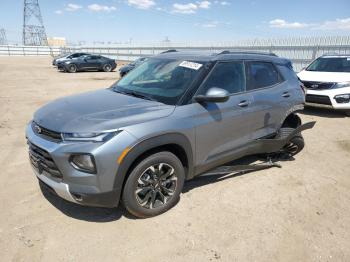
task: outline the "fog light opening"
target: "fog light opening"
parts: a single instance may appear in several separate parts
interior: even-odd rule
[[[84,153],[80,154],[75,154],[71,155],[70,160],[71,165],[76,169],[83,172],[91,173],[95,174],[96,172],[96,167],[94,158],[91,154],[87,154]]]
[[[340,94],[342,95],[337,95],[333,98],[335,99],[337,103],[350,103],[350,94]]]
[[[75,200],[80,202],[83,201],[82,195],[74,193],[71,193],[71,194],[74,198]]]

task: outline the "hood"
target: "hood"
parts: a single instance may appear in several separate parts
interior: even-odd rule
[[[342,72],[329,72],[309,71],[305,71],[305,70],[298,73],[298,77],[303,81],[307,81],[324,82],[350,82],[350,73]]]
[[[45,128],[58,132],[98,132],[115,129],[148,121],[168,116],[174,111],[175,106],[167,105],[158,102],[146,100],[114,92],[109,89],[104,89],[58,99],[40,108],[34,115],[34,121]]]

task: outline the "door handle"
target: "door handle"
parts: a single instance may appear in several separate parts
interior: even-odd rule
[[[290,93],[287,91],[283,93],[282,96],[283,97],[287,98],[290,97]]]
[[[243,107],[247,107],[249,104],[250,103],[246,100],[241,101],[238,105],[238,106]]]

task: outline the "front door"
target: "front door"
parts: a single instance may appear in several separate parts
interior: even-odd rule
[[[246,83],[244,62],[240,61],[229,61],[227,62],[218,62],[200,88],[197,93],[204,95],[210,88],[215,87],[221,88],[226,90],[230,93],[230,97],[228,101],[220,103],[196,103],[192,105],[194,110],[195,118],[196,152],[196,166],[204,166],[213,163],[217,160],[222,159],[249,142],[251,139],[251,133],[255,128],[253,120],[254,114],[251,109],[252,95],[245,92]]]

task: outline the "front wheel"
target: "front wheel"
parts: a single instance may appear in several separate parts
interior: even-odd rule
[[[184,168],[180,160],[173,154],[169,152],[160,152],[146,158],[137,164],[130,174],[123,189],[123,202],[126,208],[129,212],[137,217],[143,218],[155,216],[165,212],[174,206],[178,200],[184,184],[185,176]]]
[[[112,66],[109,64],[105,64],[103,67],[103,71],[106,72],[111,72],[112,70]]]
[[[77,72],[77,66],[74,64],[70,64],[68,67],[68,72],[73,73]]]
[[[305,144],[302,136],[301,133],[297,133],[282,149],[282,151],[290,155],[291,156],[293,156],[297,154],[303,149]],[[287,128],[282,128],[280,129],[278,135],[275,137],[278,139],[284,139],[288,137],[294,130],[294,128],[289,128],[285,127]]]
[[[350,110],[346,111],[345,110],[345,115],[349,117],[350,117]]]

